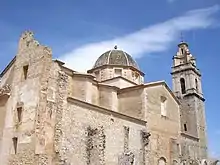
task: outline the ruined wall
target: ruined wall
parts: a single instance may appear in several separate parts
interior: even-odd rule
[[[145,99],[143,91],[145,90],[141,89],[136,89],[138,90],[133,90],[129,91],[129,90],[118,94],[119,104],[119,112],[120,112],[127,115],[135,117],[140,119],[144,119],[144,113]]]
[[[132,153],[129,153],[135,157],[129,161],[135,161],[135,164],[140,165],[144,159],[142,150],[143,150],[141,139],[141,130],[145,130],[145,122],[130,118],[108,110],[97,107],[92,106],[87,104],[73,99],[69,99],[68,105],[66,110],[62,114],[62,135],[60,145],[60,151],[59,151],[63,158],[63,162],[68,163],[80,164],[81,165],[86,164],[97,165],[101,164],[116,165],[124,158],[123,156],[125,152],[129,155],[128,150]]]
[[[60,89],[59,83],[60,79],[59,74],[61,69],[58,63],[54,62],[53,61],[50,65],[50,69],[48,70],[48,74],[46,78],[45,79],[47,83],[44,84],[45,90],[46,91],[42,93],[43,95],[42,99],[39,104],[39,109],[38,113],[39,113],[37,120],[38,118],[38,127],[35,128],[40,130],[36,130],[36,134],[38,138],[36,139],[36,143],[35,154],[39,154],[42,158],[39,158],[38,161],[39,163],[43,163],[44,160],[48,163],[46,164],[51,164],[53,159],[54,159],[54,138],[55,134],[54,130],[56,122],[57,113],[57,109],[59,106],[59,99],[60,93],[59,89]]]
[[[42,113],[38,112],[44,108],[41,105],[41,101],[44,100],[40,92],[44,92],[46,88],[47,78],[47,71],[50,67],[49,63],[52,62],[51,52],[49,48],[41,45],[34,39],[32,32],[26,30],[21,36],[18,47],[18,51],[15,62],[14,62],[12,67],[14,72],[12,75],[12,70],[8,70],[3,78],[2,82],[10,82],[11,88],[10,96],[7,102],[6,114],[5,119],[5,124],[3,132],[2,144],[1,151],[1,164],[34,164],[35,160],[37,161],[41,159],[41,155],[35,156],[39,135],[42,130],[39,131],[38,128],[40,128],[41,121],[39,117]]]
[[[159,159],[162,158],[166,160],[167,164],[172,164],[173,161],[177,159],[178,161],[178,156],[176,155],[171,155],[171,140],[178,140],[180,131],[180,118],[179,107],[178,103],[174,99],[166,88],[162,85],[157,85],[159,86],[145,88],[146,100],[147,98],[146,107],[146,120],[148,123],[147,127],[151,134],[150,141],[148,149],[149,159],[149,164],[157,164]],[[161,110],[161,96],[166,98],[166,115],[164,116],[162,115]]]

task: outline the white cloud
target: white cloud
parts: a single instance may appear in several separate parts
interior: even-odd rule
[[[175,40],[178,36],[180,32],[206,28],[209,27],[215,23],[215,18],[214,20],[213,16],[219,9],[218,5],[212,7],[194,10],[187,12],[182,15],[158,24],[152,25],[148,27],[124,36],[120,36],[120,37],[109,40],[86,44],[67,53],[61,56],[59,59],[65,62],[67,66],[75,70],[79,71],[83,71],[83,72],[92,67],[98,57],[104,52],[113,48],[117,44],[119,48],[124,50],[130,54],[135,58],[140,58],[144,55],[151,53],[164,51],[168,49],[171,42]]]

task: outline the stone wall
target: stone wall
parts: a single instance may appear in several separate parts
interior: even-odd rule
[[[97,104],[108,109],[115,110],[113,111],[118,111],[118,102],[117,89],[110,87],[112,86],[107,86],[99,85],[99,89],[98,87],[99,93],[99,104]]]
[[[172,144],[172,140],[174,141],[178,141],[179,137],[180,129],[180,118],[179,105],[164,85],[157,85],[159,86],[154,86],[145,88],[146,100],[146,118],[148,130],[149,130],[151,134],[149,146],[147,149],[148,157],[148,163],[153,165],[158,163],[159,159],[165,159],[167,163],[168,164],[172,164],[173,161],[176,160],[178,161],[178,156],[176,155],[172,155],[172,150],[171,146],[173,145],[174,148],[174,144]],[[165,97],[166,99],[166,116],[162,116],[161,111],[161,96]]]
[[[85,101],[89,103],[101,106],[116,111],[118,110],[118,103],[117,92],[117,88],[109,86],[110,85],[99,84],[90,77],[86,77],[88,76],[82,74],[80,75],[78,74],[77,76],[75,75],[72,76],[74,77],[68,76],[68,80],[69,80],[67,85],[70,86],[71,84],[71,88],[69,90],[68,88],[71,97],[76,98],[80,100]]]
[[[145,100],[144,94],[144,90],[141,88],[135,90],[134,89],[125,91],[122,91],[124,92],[118,94],[119,104],[119,112],[120,112],[127,115],[135,117],[140,119],[144,119],[144,114],[145,116],[144,109],[144,98]]]
[[[185,136],[182,136],[180,139],[181,154],[180,157],[179,156],[181,162],[183,163],[183,162],[187,163],[194,162],[199,162],[201,160],[199,154],[199,145],[198,140]]]
[[[197,125],[198,124],[194,121],[197,121],[197,116],[195,108],[196,104],[195,97],[191,96],[190,96],[185,99],[181,100],[181,131],[187,134],[198,138]],[[184,124],[185,126],[187,128],[184,128]]]
[[[83,101],[86,101],[87,100],[87,96],[89,92],[92,92],[88,90],[89,86],[89,80],[85,77],[81,76],[79,77],[74,76],[73,75],[72,82],[70,81],[68,82],[72,84],[71,91],[72,89],[71,93],[72,91],[72,97],[73,97],[77,98]]]
[[[67,164],[73,162],[80,165],[87,164],[100,165],[98,164],[116,165],[121,157],[125,151],[125,142],[130,144],[126,144],[128,149],[134,154],[134,159],[137,165],[141,164],[143,159],[142,147],[141,138],[141,130],[145,130],[145,122],[129,117],[123,115],[116,112],[112,112],[109,110],[98,107],[95,107],[86,103],[70,98],[67,108],[62,114],[62,136],[59,138],[62,139],[59,147],[60,153],[64,159],[63,161]],[[124,130],[124,126],[129,127],[129,133],[125,134]],[[128,140],[124,140],[126,135]]]
[[[193,138],[193,139],[197,138],[197,144],[192,144],[192,147],[190,148],[195,148],[194,145],[196,145],[197,157],[201,159],[206,159],[207,157],[207,148],[206,131],[206,127],[205,116],[204,105],[203,101],[198,98],[194,96],[187,96],[187,98],[185,98],[181,101],[182,105],[181,112],[181,127],[182,132],[195,138]],[[184,130],[184,125],[185,123],[187,127],[187,131]],[[190,142],[185,145],[190,146],[191,146]]]
[[[200,156],[202,159],[206,159],[208,155],[207,142],[207,138],[206,131],[207,133],[206,119],[205,117],[206,115],[204,102],[198,98],[196,98],[197,106],[197,123],[198,133],[200,140],[199,139],[200,149]]]

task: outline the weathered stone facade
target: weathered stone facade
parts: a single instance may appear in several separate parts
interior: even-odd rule
[[[205,112],[201,87],[201,79],[196,67],[186,70],[183,69],[190,64],[184,63],[179,66],[178,62],[174,61],[175,65],[173,70],[174,94],[169,88],[164,81],[143,84],[143,74],[131,56],[124,52],[116,49],[103,54],[97,61],[93,68],[84,74],[66,68],[63,62],[56,60],[52,60],[52,51],[35,40],[32,32],[26,31],[21,36],[18,48],[18,53],[1,74],[0,93],[0,164],[5,165],[27,164],[34,165],[137,165],[156,165],[161,163],[170,164],[193,163],[205,161],[207,157]],[[182,95],[179,80],[182,75],[186,76],[186,88],[189,93]],[[196,83],[190,81],[193,76],[197,76],[198,87],[187,87]],[[184,130],[186,122],[188,131]],[[191,55],[191,60],[196,64]]]

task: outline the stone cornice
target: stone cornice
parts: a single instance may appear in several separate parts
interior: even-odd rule
[[[104,84],[102,84],[98,83],[97,85],[98,87],[102,87],[112,89],[116,91],[117,91],[121,88],[115,87],[117,86],[112,86]]]
[[[204,103],[205,99],[203,97],[196,93],[187,93],[189,94],[185,94],[184,97],[191,96],[195,96],[202,100]]]
[[[201,76],[201,74],[199,70],[200,69],[198,69],[194,66],[192,64],[188,63],[189,64],[181,64],[177,66],[174,66],[172,67],[173,71],[172,70],[171,75],[182,72],[191,70],[195,72],[198,76]]]
[[[73,76],[78,77],[76,76],[80,77],[91,78],[93,81],[95,78],[95,76],[91,74],[82,73],[74,72]],[[97,82],[97,81],[96,80],[96,82]]]
[[[121,113],[108,109],[105,108],[97,105],[91,104],[87,102],[71,97],[68,97],[67,100],[69,103],[72,103],[79,106],[89,108],[87,109],[97,111],[99,112],[110,116],[119,118],[133,122],[140,125],[146,126],[147,121],[145,121],[141,119],[135,118]]]

